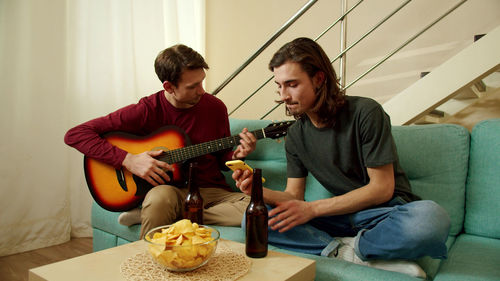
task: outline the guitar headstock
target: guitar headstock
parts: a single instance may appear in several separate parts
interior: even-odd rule
[[[286,136],[288,127],[289,127],[297,121],[293,120],[289,120],[291,121],[286,121],[278,122],[270,124],[265,128],[263,129],[265,133],[265,137],[275,139],[280,138]]]

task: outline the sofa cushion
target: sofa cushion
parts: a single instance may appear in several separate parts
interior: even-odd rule
[[[461,234],[457,239],[449,253],[448,259],[443,261],[440,269],[434,280],[437,281],[474,280],[499,280],[500,276],[500,267],[498,263],[500,259],[500,240],[465,234]]]
[[[131,241],[135,241],[139,239],[140,231],[140,225],[133,225],[129,227],[122,225],[118,223],[118,217],[120,214],[120,212],[111,212],[106,210],[101,207],[94,201],[92,207],[91,219],[93,228],[121,237],[126,240]]]
[[[316,276],[315,280],[332,280],[355,281],[363,280],[364,281],[373,280],[396,281],[422,281],[422,279],[417,278],[401,273],[383,270],[337,259],[301,253],[294,252],[282,249],[272,249],[284,253],[314,260],[316,261]]]
[[[439,259],[434,259],[428,256],[425,256],[425,257],[418,259],[417,262],[427,274],[427,278],[432,280],[435,276],[436,275],[443,260]],[[450,249],[456,240],[456,236],[448,236],[448,238],[446,242],[446,246],[448,250]]]
[[[469,176],[467,180],[466,203],[467,210],[465,220],[465,229],[466,233],[480,235],[495,238],[500,238],[500,226],[499,222],[500,205],[500,119],[492,119],[478,123],[473,129],[471,135],[471,155],[469,165]]]
[[[114,247],[118,246],[117,245],[117,236],[113,234],[106,232],[96,228],[93,228],[93,252],[95,252]]]
[[[465,184],[467,175],[469,151],[469,132],[462,126],[446,124],[439,125],[407,126],[393,126],[393,134],[402,168],[406,172],[411,184],[413,192],[423,198],[433,200],[447,210],[451,218],[451,224],[450,235],[456,235],[461,232],[464,218],[465,198]]]

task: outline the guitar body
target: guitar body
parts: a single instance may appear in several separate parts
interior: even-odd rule
[[[153,186],[146,181],[134,175],[124,168],[118,170],[113,167],[102,162],[88,157],[84,157],[84,167],[87,184],[91,194],[96,202],[102,207],[110,211],[124,211],[129,210],[140,205],[145,195]],[[165,151],[177,149],[189,145],[189,138],[183,131],[174,126],[167,126],[147,136],[138,136],[121,132],[115,132],[106,134],[104,138],[113,145],[133,154],[138,154],[146,151],[163,149]],[[175,170],[170,176],[173,178],[172,185],[179,185],[182,181],[181,165],[174,163],[170,163],[174,166]]]

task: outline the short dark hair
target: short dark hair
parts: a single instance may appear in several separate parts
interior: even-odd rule
[[[320,88],[316,89],[317,99],[313,111],[317,112],[321,122],[330,127],[335,124],[335,116],[338,111],[345,103],[345,93],[340,88],[335,71],[327,55],[318,43],[311,39],[302,37],[285,44],[274,54],[269,64],[269,69],[273,72],[275,67],[278,67],[288,62],[293,62],[298,63],[301,67],[308,75],[312,79],[316,73],[320,71],[325,74],[325,82]],[[286,109],[287,115],[290,115],[288,109]],[[293,116],[299,118],[302,116]]]
[[[205,69],[209,69],[208,65],[200,54],[191,48],[182,44],[178,44],[161,51],[156,58],[154,65],[156,74],[162,83],[166,81],[170,82],[176,87],[184,70],[192,70],[201,68]]]

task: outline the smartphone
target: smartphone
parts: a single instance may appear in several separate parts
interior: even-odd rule
[[[232,161],[228,161],[225,163],[227,167],[234,171],[238,169],[245,170],[250,170],[253,174],[253,169],[247,164],[244,161],[240,160],[230,160]],[[262,180],[263,184],[265,181],[265,180],[263,177]]]

